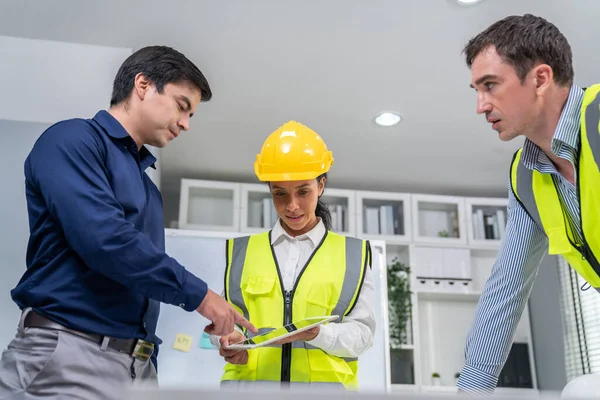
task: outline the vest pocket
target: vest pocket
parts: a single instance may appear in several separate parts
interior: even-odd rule
[[[275,278],[271,276],[251,276],[246,283],[245,287],[242,289],[248,294],[257,296],[262,295],[266,295],[270,294],[273,290],[275,283]]]
[[[335,306],[332,302],[332,298],[338,298],[332,294],[334,294],[334,290],[331,285],[326,282],[318,285],[313,285],[308,292],[308,294],[305,298],[305,317],[311,317],[330,316]]]
[[[308,298],[306,301],[306,317],[315,317],[326,316],[330,315],[332,310],[329,305],[324,302],[319,301]]]
[[[309,366],[311,371],[311,382],[337,382],[344,383],[351,380],[353,375],[353,371],[345,361],[341,358],[329,355],[321,350],[312,349],[308,351]]]
[[[242,283],[243,297],[247,308],[250,312],[250,320],[256,327],[274,327],[280,325],[282,321],[282,317],[273,322],[273,313],[262,312],[262,310],[272,311],[273,306],[274,293],[277,281],[275,277],[269,276],[250,276],[246,281]]]

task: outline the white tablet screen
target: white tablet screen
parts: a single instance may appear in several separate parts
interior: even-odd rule
[[[315,317],[297,321],[290,324],[272,330],[266,333],[258,335],[240,342],[230,344],[230,346],[237,345],[260,345],[268,341],[275,341],[281,338],[290,336],[290,335],[307,329],[312,326],[316,326],[322,323],[337,319],[337,316],[327,316],[325,317]]]

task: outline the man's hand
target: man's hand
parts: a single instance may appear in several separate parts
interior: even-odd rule
[[[320,326],[315,327],[310,329],[299,333],[278,341],[274,344],[281,345],[297,341],[308,341],[312,340],[317,336],[320,331]]]
[[[246,364],[248,360],[248,354],[247,350],[241,350],[233,349],[229,350],[225,347],[231,343],[236,343],[245,339],[245,337],[239,332],[234,330],[234,332],[226,336],[220,337],[220,349],[219,354],[228,362],[232,364]]]
[[[208,334],[220,336],[225,336],[231,334],[234,330],[234,324],[239,325],[256,334],[258,331],[250,322],[235,310],[231,304],[210,289],[209,288],[206,296],[196,311],[212,322],[203,330]]]

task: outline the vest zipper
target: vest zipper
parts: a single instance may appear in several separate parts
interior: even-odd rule
[[[282,346],[282,359],[281,382],[290,382],[291,374],[291,363],[292,343],[287,343]],[[284,325],[292,324],[292,303],[293,291],[284,291]]]
[[[320,242],[313,251],[300,272],[291,291],[285,291],[284,289],[283,280],[273,246],[271,245],[271,251],[276,267],[284,299],[284,325],[292,324],[292,311],[293,295],[304,272],[311,261],[324,242],[327,237],[327,230]],[[291,380],[292,345],[292,343],[287,343],[282,346],[281,384],[284,385],[289,384]],[[271,230],[269,233],[269,242],[271,242]]]

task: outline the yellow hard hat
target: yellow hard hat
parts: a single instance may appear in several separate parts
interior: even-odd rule
[[[260,181],[290,181],[315,179],[329,170],[334,161],[332,153],[318,134],[309,128],[295,121],[289,121],[274,132],[266,139],[262,147],[261,153],[257,155],[254,165],[255,173]]]

